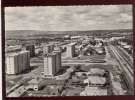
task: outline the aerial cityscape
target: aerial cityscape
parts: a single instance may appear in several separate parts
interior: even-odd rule
[[[100,96],[123,95],[134,95],[134,78],[133,55],[133,41],[132,18],[132,5],[93,5],[91,6],[60,6],[26,7],[6,7],[5,10],[5,71],[6,97],[41,97],[64,96]]]

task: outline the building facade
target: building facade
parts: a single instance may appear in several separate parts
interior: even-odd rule
[[[75,43],[70,43],[72,44],[68,44],[67,47],[66,56],[69,57],[74,57],[75,55]]]
[[[61,66],[61,52],[57,52],[59,51],[55,52],[54,52],[50,54],[45,55],[44,60],[44,73],[43,71],[44,75],[44,76],[49,77],[53,77],[59,70]]]
[[[33,45],[27,45],[24,47],[26,51],[27,49],[30,53],[30,57],[36,56],[35,55],[35,46]]]
[[[54,51],[54,52],[56,55],[56,71],[57,73],[60,69],[62,65],[61,64],[61,52],[59,51]]]
[[[30,52],[28,51],[20,51],[22,52],[15,53],[11,53],[6,55],[6,63],[5,61],[6,65],[6,73],[9,74],[18,74],[24,71],[25,70],[30,68]]]
[[[48,54],[50,55],[45,55],[44,60],[44,76],[47,77],[53,77],[56,72],[56,54]]]

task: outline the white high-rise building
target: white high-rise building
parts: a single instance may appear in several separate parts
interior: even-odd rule
[[[59,70],[61,66],[61,52],[58,51],[54,51],[53,53],[45,55],[44,60],[44,72],[43,72],[45,77],[53,77]]]
[[[10,53],[6,55],[6,63],[5,61],[6,65],[6,73],[9,74],[18,74],[25,70],[30,68],[30,52],[28,51],[23,51],[15,53]]]
[[[71,43],[67,45],[67,49],[66,54],[67,57],[74,57],[75,53],[75,43]]]
[[[45,55],[44,60],[44,76],[47,77],[53,77],[56,73],[56,54],[55,53],[51,54]]]

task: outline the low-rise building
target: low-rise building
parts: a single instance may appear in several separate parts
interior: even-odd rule
[[[105,70],[104,69],[96,68],[91,68],[87,74],[90,75],[99,75],[103,76],[105,74]]]
[[[30,88],[31,88],[36,91],[38,91],[43,85],[43,80],[40,78],[35,78],[30,81],[29,82]]]
[[[92,84],[101,84],[102,85],[106,83],[106,78],[97,76],[89,76],[88,79],[91,85]]]
[[[8,95],[6,96],[9,97],[18,97],[23,96],[26,92],[27,91],[25,87],[23,86],[22,86],[18,88]]]
[[[83,80],[85,81],[83,82],[88,84],[88,86],[101,86],[105,84],[106,82],[106,78],[97,76],[89,76],[88,79]]]
[[[22,46],[20,45],[17,45],[13,46],[9,46],[5,47],[5,52],[8,53],[21,51]]]
[[[54,45],[52,44],[43,44],[43,54],[47,54],[52,52],[54,49]]]
[[[80,93],[80,96],[103,96],[107,95],[107,89],[102,89],[99,87],[86,87],[85,90]]]

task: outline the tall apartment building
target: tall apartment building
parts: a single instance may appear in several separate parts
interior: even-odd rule
[[[24,48],[24,49],[29,51],[30,53],[30,57],[36,56],[35,55],[35,46],[33,45],[26,45]]]
[[[59,70],[61,66],[61,52],[60,52],[56,51],[58,52],[54,52],[50,54],[45,55],[44,60],[44,76],[49,77],[53,77]]]
[[[55,53],[51,54],[45,55],[44,60],[44,76],[47,77],[53,77],[56,73],[56,54]]]
[[[56,72],[58,72],[62,65],[61,64],[61,51],[53,51],[56,55]]]
[[[74,57],[75,53],[75,43],[71,43],[67,45],[67,49],[66,54],[67,57]]]
[[[54,46],[55,45],[51,44],[46,45],[48,44],[45,45],[44,43],[43,48],[43,54],[47,54],[52,52],[54,50]]]
[[[9,74],[18,74],[25,70],[30,68],[30,52],[28,51],[23,51],[15,53],[10,53],[6,55],[6,63],[5,61],[6,65],[6,73]]]

